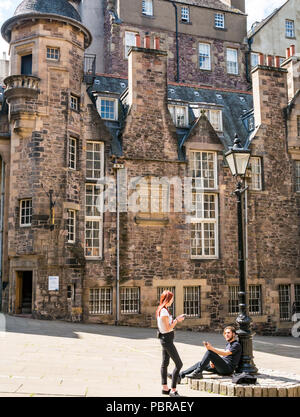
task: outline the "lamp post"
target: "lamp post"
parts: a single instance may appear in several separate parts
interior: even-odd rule
[[[234,193],[237,199],[238,240],[238,254],[239,276],[239,313],[236,322],[239,326],[239,330],[237,332],[242,348],[242,354],[240,362],[238,366],[237,372],[245,372],[251,374],[257,373],[257,369],[253,361],[253,353],[252,334],[250,326],[252,321],[247,312],[246,293],[245,259],[244,252],[243,218],[242,205],[242,196],[246,189],[247,188],[243,188],[243,181],[250,158],[250,150],[242,148],[241,143],[237,135],[235,135],[234,145],[225,155],[229,167],[233,176],[237,178],[237,185]]]

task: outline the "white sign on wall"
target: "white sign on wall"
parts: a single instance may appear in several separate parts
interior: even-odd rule
[[[49,276],[48,279],[48,290],[51,291],[58,291],[59,289],[59,276]]]

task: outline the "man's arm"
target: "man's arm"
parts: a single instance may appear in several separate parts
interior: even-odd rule
[[[208,349],[206,350],[210,350],[221,356],[225,356],[225,357],[233,354],[232,353],[231,351],[220,350],[215,348],[208,342],[206,342],[205,347]]]

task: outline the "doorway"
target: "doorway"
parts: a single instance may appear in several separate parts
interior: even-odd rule
[[[32,54],[28,55],[26,55],[21,57],[21,74],[24,75],[32,75]]]
[[[17,271],[16,282],[16,314],[32,314],[32,271]]]

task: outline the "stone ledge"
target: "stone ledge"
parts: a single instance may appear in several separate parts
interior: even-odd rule
[[[300,397],[300,376],[293,374],[284,374],[276,371],[264,369],[260,369],[257,375],[257,383],[252,385],[244,384],[236,384],[232,383],[232,378],[227,376],[220,376],[215,374],[203,373],[203,379],[199,380],[194,380],[188,379],[189,389],[203,391],[217,394],[235,397]]]

